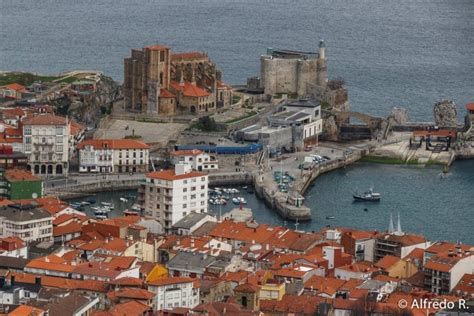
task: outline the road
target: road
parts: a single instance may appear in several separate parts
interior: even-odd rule
[[[91,183],[96,183],[102,181],[108,181],[125,179],[130,180],[141,180],[145,179],[145,173],[139,173],[127,174],[101,174],[100,175],[94,174],[90,175],[90,174],[85,175],[79,174],[74,174],[67,177],[59,177],[49,178],[45,179],[44,184],[45,189],[52,188],[58,188],[65,187],[78,184],[79,185]]]

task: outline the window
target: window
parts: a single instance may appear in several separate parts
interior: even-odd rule
[[[61,126],[57,126],[56,129],[56,135],[63,135],[63,127]]]
[[[31,126],[27,126],[26,128],[25,126],[24,133],[26,135],[32,135],[32,131]]]
[[[183,204],[182,208],[183,206],[183,209],[187,208],[187,204]],[[182,216],[185,216],[185,212],[184,215]]]
[[[183,188],[183,191],[184,193],[187,192],[187,188]]]
[[[56,152],[61,152],[62,154],[63,150],[63,146],[61,143],[60,145],[56,145]]]
[[[205,177],[201,177],[201,181],[205,181]]]

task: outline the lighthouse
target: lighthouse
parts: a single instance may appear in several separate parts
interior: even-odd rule
[[[319,59],[325,59],[325,45],[324,40],[321,39],[319,43]]]

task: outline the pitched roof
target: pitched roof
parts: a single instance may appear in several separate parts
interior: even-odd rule
[[[234,292],[251,293],[255,293],[259,291],[259,287],[250,283],[243,283],[245,284],[241,284],[234,288]]]
[[[17,83],[11,83],[13,84],[9,84],[1,87],[1,88],[5,88],[17,91],[21,91],[26,89],[25,86],[22,85]]]
[[[122,288],[115,291],[111,291],[106,295],[112,300],[113,300],[117,298],[124,298],[142,300],[148,300],[152,299],[155,295],[155,294],[151,292],[144,289],[135,288],[131,288],[125,287],[127,288]]]
[[[174,170],[162,170],[164,171],[159,171],[148,173],[145,177],[153,179],[169,180],[169,181],[174,180],[189,179],[187,178],[202,177],[207,176],[207,174],[202,172],[193,171],[186,173],[177,175]]]
[[[474,103],[467,103],[469,104],[465,104],[467,105],[465,106],[468,111],[474,111]]]
[[[101,149],[105,148],[110,149],[149,149],[150,147],[146,144],[142,142],[137,140],[127,139],[92,139],[90,140],[86,140],[82,142],[77,145],[77,149],[82,149],[86,146],[91,146],[97,149],[101,148]]]
[[[149,286],[154,286],[158,287],[166,285],[170,285],[182,283],[189,283],[193,282],[193,283],[197,280],[195,279],[183,277],[168,277],[164,278],[161,278],[151,281],[146,284]]]
[[[82,232],[82,224],[75,222],[74,222],[61,226],[53,227],[53,236],[55,237],[73,233]]]
[[[38,114],[40,115],[35,115],[31,117],[28,117],[23,120],[23,125],[66,125],[68,121],[65,117],[53,115],[51,114]]]
[[[42,180],[38,177],[33,175],[29,172],[25,170],[17,169],[7,169],[4,174],[5,178],[9,181],[11,182],[24,181],[39,181]]]
[[[388,255],[386,255],[377,262],[374,265],[385,270],[391,267],[395,264],[401,260],[399,257]]]
[[[21,305],[19,306],[11,312],[6,315],[11,316],[26,316],[24,315],[33,316],[38,316],[43,315],[43,314],[45,311],[41,309],[27,305]]]
[[[138,315],[143,315],[146,311],[151,309],[150,307],[145,304],[139,302],[134,300],[132,300],[125,303],[115,305],[109,312],[110,312],[112,316],[124,316],[129,315],[127,316]]]
[[[188,82],[180,83],[172,80],[171,85],[172,89],[176,90],[177,91],[182,92],[185,97],[206,97],[210,95],[211,94],[204,89],[199,87],[192,83]]]
[[[176,97],[175,95],[168,90],[164,88],[161,88],[160,91],[160,97],[163,98],[172,98]]]

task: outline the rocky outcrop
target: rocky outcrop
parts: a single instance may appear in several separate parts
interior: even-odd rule
[[[436,125],[440,127],[453,127],[457,126],[457,109],[455,103],[452,101],[447,100],[443,100],[435,104],[433,109],[434,113],[434,117]]]
[[[405,108],[393,107],[391,111],[391,113],[388,118],[389,119],[392,126],[398,126],[406,124],[408,121],[408,112]]]
[[[339,140],[338,139],[338,127],[334,115],[327,115],[327,116],[323,118],[323,133],[326,140],[335,141]]]

